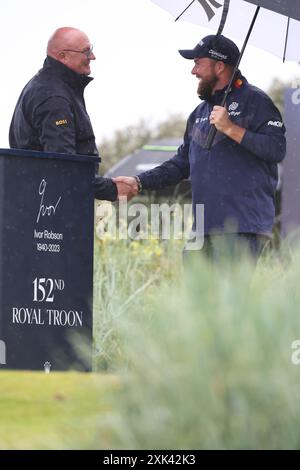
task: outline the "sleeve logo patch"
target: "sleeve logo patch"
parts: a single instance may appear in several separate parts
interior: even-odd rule
[[[64,125],[68,123],[67,119],[61,119],[63,120],[58,120],[55,122],[56,126]]]
[[[272,126],[281,128],[283,127],[283,123],[279,121],[269,121],[268,124],[268,126]]]

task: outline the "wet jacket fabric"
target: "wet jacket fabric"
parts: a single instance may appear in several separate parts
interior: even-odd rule
[[[93,79],[84,75],[80,75],[54,59],[47,56],[42,69],[27,83],[20,96],[14,112],[9,131],[9,139],[10,147],[15,148],[28,149],[41,151],[98,156],[93,129],[86,109],[83,92],[85,88]],[[95,197],[100,199],[115,200],[117,195],[116,185],[109,178],[103,178],[97,175],[95,179]]]
[[[204,234],[232,232],[261,234],[271,236],[275,213],[275,204],[274,197],[278,179],[277,164],[283,160],[286,151],[285,128],[280,114],[270,98],[261,90],[249,84],[241,74],[235,82],[227,99],[226,105],[231,121],[247,130],[240,145],[222,133],[218,132],[210,151],[205,148],[207,136],[210,128],[209,119],[213,106],[221,103],[225,89],[216,92],[210,102],[203,101],[191,114],[188,120],[183,142],[173,157],[158,167],[139,175],[143,188],[157,189],[176,184],[185,178],[191,178],[194,218],[196,213],[196,204],[204,204]]]

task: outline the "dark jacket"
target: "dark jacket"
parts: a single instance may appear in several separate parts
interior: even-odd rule
[[[178,149],[177,154],[159,167],[139,175],[143,187],[156,189],[175,184],[190,176],[191,180],[194,213],[196,204],[204,204],[204,231],[206,235],[212,232],[221,233],[225,231],[271,235],[275,213],[274,197],[278,179],[277,164],[283,160],[286,150],[285,130],[280,113],[271,100],[262,90],[250,85],[241,75],[234,85],[227,99],[226,106],[232,121],[247,131],[240,145],[218,131],[211,151],[205,148],[206,139],[210,128],[209,117],[214,105],[220,104],[225,90],[215,93],[211,102],[202,102],[189,117],[183,143]]]
[[[80,75],[54,59],[48,56],[45,61],[42,69],[30,80],[21,93],[14,112],[9,131],[9,143],[12,148],[17,148],[73,154],[93,155],[98,156],[93,129],[86,108],[83,94],[86,86],[93,79],[84,75]],[[100,199],[115,200],[117,195],[116,185],[109,179],[96,175],[95,180],[95,196]]]

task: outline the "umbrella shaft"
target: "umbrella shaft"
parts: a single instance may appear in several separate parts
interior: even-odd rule
[[[249,29],[246,37],[242,48],[240,54],[239,59],[236,65],[234,73],[237,71],[244,53],[246,47],[251,34],[257,18],[260,8],[260,6],[258,6],[256,10],[253,18]],[[233,81],[234,76],[233,78],[232,76],[232,81]],[[230,83],[232,84],[232,82]]]
[[[242,48],[240,54],[239,58],[236,65],[235,66],[231,79],[227,87],[225,94],[221,103],[221,106],[225,106],[226,100],[231,90],[232,85],[234,81],[236,73],[239,67],[242,58],[249,39],[251,34],[258,15],[260,9],[259,5],[256,10],[249,29]],[[209,151],[210,150],[216,134],[217,130],[215,126],[213,125],[210,129],[207,139],[206,143],[206,147]]]
[[[181,19],[180,18],[185,12],[195,1],[196,0],[192,0],[188,6],[183,10],[175,20],[175,22],[179,20],[177,19]]]

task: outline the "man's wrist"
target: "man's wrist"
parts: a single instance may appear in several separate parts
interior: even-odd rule
[[[132,177],[136,180],[136,181],[138,188],[138,190],[139,194],[142,190],[142,184],[139,177],[135,175],[135,176]]]
[[[233,123],[225,130],[224,134],[228,137],[240,144],[247,130]]]

